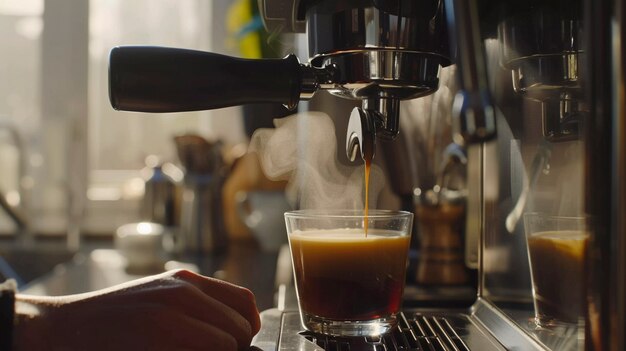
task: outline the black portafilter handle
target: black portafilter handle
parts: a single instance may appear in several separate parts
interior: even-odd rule
[[[184,49],[147,46],[123,46],[113,48],[110,54],[109,71],[109,93],[112,106],[117,110],[148,112],[172,112],[205,110],[252,103],[280,103],[292,109],[297,105],[300,95],[302,78],[301,65],[295,55],[290,55],[282,59],[243,59],[207,52]]]

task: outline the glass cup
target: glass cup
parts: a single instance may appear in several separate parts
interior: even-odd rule
[[[523,216],[528,247],[528,252],[533,290],[533,298],[535,309],[535,322],[542,327],[572,326],[580,324],[584,319],[585,293],[584,268],[589,236],[586,226],[586,221],[584,217],[566,217],[550,216],[538,213],[530,213]]]
[[[413,216],[410,212],[373,210],[365,217],[363,211],[315,210],[303,210],[284,213],[292,257],[297,294],[303,328],[316,333],[338,336],[374,336],[382,334],[397,325],[397,315],[400,310],[404,285]]]

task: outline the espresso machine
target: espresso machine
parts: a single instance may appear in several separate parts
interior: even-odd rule
[[[261,0],[258,7],[269,31],[307,33],[309,61],[301,64],[294,54],[281,59],[245,60],[206,52],[158,47],[121,47],[112,49],[110,60],[110,95],[113,108],[141,112],[165,112],[210,109],[255,102],[277,102],[294,109],[299,101],[310,99],[321,89],[337,97],[361,101],[345,119],[346,153],[351,160],[372,161],[380,140],[393,142],[400,132],[400,101],[422,98],[437,91],[441,68],[456,64],[458,86],[451,110],[456,143],[467,151],[468,176],[465,203],[468,218],[465,233],[473,238],[478,273],[477,296],[470,308],[421,308],[407,302],[397,329],[379,338],[326,337],[302,332],[297,309],[279,308],[262,312],[262,329],[253,341],[253,348],[267,350],[626,350],[626,242],[626,133],[622,35],[625,29],[623,0],[607,1],[580,0],[508,1],[419,0],[281,1]],[[538,279],[531,267],[528,239],[531,214],[578,219],[588,236],[578,263],[583,267],[575,287],[555,274],[551,282],[560,291],[571,289],[581,296],[571,308],[577,310],[575,324],[542,326],[536,322]],[[558,264],[548,260],[543,271]]]

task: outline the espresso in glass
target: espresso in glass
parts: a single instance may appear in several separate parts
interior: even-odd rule
[[[409,243],[408,236],[393,235],[394,233],[370,230],[366,238],[362,230],[339,230],[300,232],[292,234],[291,243],[295,273],[298,278],[298,289],[302,309],[310,314],[340,320],[363,320],[380,318],[397,312],[400,306],[405,276],[406,257]]]
[[[290,228],[289,213],[286,214],[296,287],[303,326],[310,331],[331,335],[358,336],[379,335],[393,328],[397,323],[397,316],[401,306],[410,240],[410,229],[413,215],[404,212],[397,222],[402,223],[401,228],[387,229],[381,228],[381,213],[371,211],[368,216],[369,228],[366,236],[363,223],[364,214],[356,216],[357,220],[337,224],[336,228]],[[395,225],[391,219],[387,218],[388,225]],[[326,224],[331,223],[337,218],[330,218]]]

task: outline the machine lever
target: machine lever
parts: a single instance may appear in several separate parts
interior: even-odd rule
[[[250,103],[281,103],[291,109],[295,108],[300,98],[303,69],[308,67],[301,65],[295,55],[289,55],[282,59],[243,59],[207,52],[174,48],[147,46],[123,46],[113,48],[110,54],[109,79],[109,90],[111,105],[118,110],[149,112],[175,112],[213,109]]]

